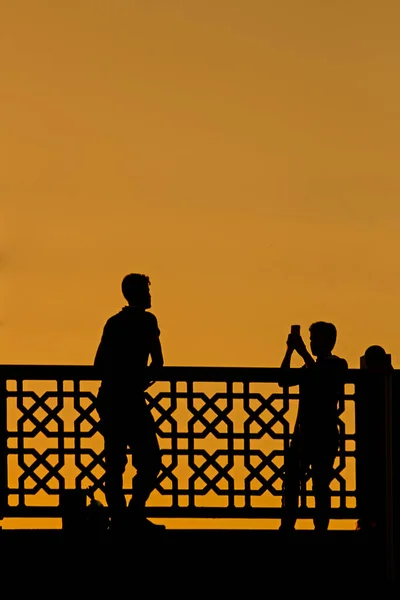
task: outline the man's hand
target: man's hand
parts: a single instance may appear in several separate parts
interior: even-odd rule
[[[144,385],[144,390],[146,390],[150,387],[155,383],[155,380],[147,380]]]

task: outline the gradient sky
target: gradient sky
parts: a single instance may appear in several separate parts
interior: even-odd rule
[[[301,324],[304,333],[313,320],[333,320],[339,331],[337,350],[355,368],[369,344],[382,344],[398,367],[400,359],[399,295],[400,149],[400,3],[396,0],[301,0],[67,0],[1,0],[0,15],[0,363],[91,364],[106,319],[124,305],[119,283],[127,272],[144,272],[152,279],[153,310],[159,319],[166,365],[279,366],[291,322]]]
[[[319,0],[73,0],[2,0],[0,18],[0,363],[91,364],[105,320],[124,305],[119,282],[128,271],[146,272],[152,280],[153,309],[159,320],[167,365],[278,366],[291,322],[300,323],[304,332],[313,320],[333,320],[339,331],[337,350],[355,368],[368,344],[381,344],[392,354],[395,367],[400,359],[399,172],[400,128],[400,4],[395,0],[338,0],[330,3]]]

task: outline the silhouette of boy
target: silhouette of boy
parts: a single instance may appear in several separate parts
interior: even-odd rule
[[[332,354],[336,342],[337,332],[333,323],[317,322],[310,326],[310,345],[313,358],[307,349],[300,333],[290,333],[287,340],[287,350],[281,366],[282,375],[278,385],[283,386],[299,385],[300,389],[297,419],[290,446],[285,456],[284,469],[284,484],[283,488],[281,530],[286,531],[294,530],[300,489],[300,482],[310,468],[315,499],[314,529],[321,532],[328,529],[331,503],[330,494],[330,485],[333,474],[333,467],[338,448],[339,436],[337,422],[338,399],[344,395],[344,376],[348,366],[346,360]],[[305,363],[303,368],[309,371],[303,378],[289,371],[291,358],[294,350],[302,357]]]
[[[147,310],[151,307],[150,280],[145,274],[131,273],[122,280],[122,292],[128,303],[122,310],[110,318],[105,325],[94,363],[100,374],[101,384],[97,398],[97,408],[100,418],[100,424],[104,439],[106,471],[105,478],[105,492],[113,529],[120,529],[128,522],[133,527],[148,530],[156,530],[163,526],[156,525],[146,519],[145,514],[146,501],[155,487],[161,464],[161,454],[156,433],[155,422],[145,399],[145,390],[151,383],[148,378],[148,363],[151,358],[150,367],[159,368],[164,364],[157,318]],[[132,454],[132,463],[137,471],[132,484],[133,490],[128,510],[123,489],[123,475],[127,462],[127,450],[129,446]]]

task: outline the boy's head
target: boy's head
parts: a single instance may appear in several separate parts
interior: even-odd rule
[[[312,324],[309,329],[310,333],[310,341],[311,351],[314,356],[325,356],[330,355],[336,343],[337,333],[336,327],[331,323],[319,321]]]
[[[151,307],[150,281],[149,277],[143,274],[132,273],[125,276],[122,282],[122,293],[130,306],[137,306],[146,309]]]

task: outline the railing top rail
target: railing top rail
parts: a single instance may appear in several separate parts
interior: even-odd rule
[[[163,381],[230,382],[240,382],[247,381],[265,383],[276,383],[281,377],[281,370],[277,367],[234,367],[212,366],[165,366],[154,373],[157,381]],[[8,364],[0,364],[0,379],[52,380],[99,380],[100,376],[97,370],[91,365],[58,365]],[[346,373],[346,383],[357,383],[367,372],[363,369],[349,368]],[[297,371],[302,374],[307,374],[303,369],[295,368],[290,371]],[[400,370],[393,370],[394,374],[399,373]]]

